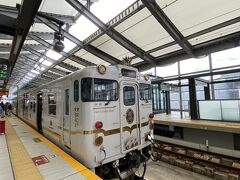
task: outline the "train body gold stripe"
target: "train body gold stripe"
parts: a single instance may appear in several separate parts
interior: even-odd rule
[[[103,133],[105,137],[106,136],[112,135],[120,133],[120,128],[113,129],[109,130],[100,129],[90,130],[82,130],[70,131],[70,130],[66,128],[62,128],[61,126],[58,126],[58,128],[68,133],[71,133],[73,135],[79,134],[84,135],[90,135],[92,134]],[[122,130],[123,132],[128,131],[129,133],[133,133],[131,132],[138,127],[138,124],[135,124],[131,127],[126,126],[122,128]],[[61,135],[49,129],[50,128],[43,127],[43,129],[56,136],[61,137]],[[148,122],[141,123],[141,127],[147,126],[148,125],[150,121],[146,121]],[[33,125],[25,119],[20,117],[22,120],[28,124],[33,127]]]

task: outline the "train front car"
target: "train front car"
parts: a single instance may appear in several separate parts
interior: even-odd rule
[[[97,68],[89,67],[81,71],[81,78],[81,104],[75,104],[73,122],[79,119],[79,130],[75,129],[71,137],[71,150],[90,168],[95,170],[96,174],[103,178],[124,178],[134,173],[147,158],[147,147],[149,143],[147,136],[152,133],[152,117],[151,84],[147,76],[143,76],[134,68],[128,66],[118,65],[116,66],[98,66]]]

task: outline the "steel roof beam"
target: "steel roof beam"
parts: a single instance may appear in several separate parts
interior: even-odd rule
[[[40,77],[51,80],[55,80],[57,78],[47,76],[43,74],[41,74]]]
[[[49,72],[44,72],[43,74],[49,77],[53,77],[53,78],[57,79],[63,76],[61,75],[56,74]]]
[[[43,50],[48,49],[46,47],[40,44],[25,44],[27,45],[23,45],[23,47],[30,47],[35,49],[36,50]],[[5,44],[0,44],[0,52],[10,52],[11,50],[11,48],[12,44],[7,43]]]
[[[75,23],[75,19],[74,16],[65,15],[50,13],[45,12],[41,12],[41,13],[46,15],[49,16],[53,17],[62,21],[66,23],[67,24],[71,24]],[[0,13],[11,17],[16,18],[18,15],[18,11],[16,7],[15,7],[0,5]],[[42,23],[36,19],[35,18],[35,23]]]
[[[66,73],[70,73],[56,68],[52,68],[50,69],[49,70],[55,73],[60,74],[64,76],[68,74]]]
[[[24,47],[23,49],[24,49],[39,57],[43,57],[47,59],[46,60],[50,61],[52,63],[56,63],[56,60],[53,59],[47,56],[43,53],[41,53],[33,49],[28,47]]]
[[[15,71],[19,72],[23,71],[21,72],[26,72],[26,73],[30,72],[30,71],[26,69],[22,69],[21,67],[15,67],[14,70],[13,74]]]
[[[33,63],[37,63],[38,61],[38,59],[34,59],[30,57],[23,55],[21,55],[20,54],[19,59],[23,59],[29,61]]]
[[[63,51],[60,51],[62,52],[58,52],[66,58],[68,58],[73,61],[84,66],[88,66],[95,65],[95,64],[88,61],[84,59],[74,55],[71,55]],[[44,40],[37,36],[33,35],[28,35],[30,38],[45,46],[46,47],[51,47],[52,49],[53,45]]]
[[[103,31],[109,36],[113,39],[119,44],[134,54],[146,61],[154,65],[155,65],[154,57],[148,54],[134,43],[130,41],[126,38],[120,33],[115,30],[115,29],[108,26],[104,23],[91,12],[82,4],[79,1],[75,0],[66,0],[69,4],[79,12],[81,13]]]
[[[63,62],[58,63],[60,64],[56,64],[59,66],[66,69],[74,72],[75,71],[79,70],[80,69],[76,67]]]
[[[12,47],[10,52],[9,63],[10,63],[9,70],[9,75],[11,75],[13,69],[18,57],[21,50],[26,37],[33,22],[35,16],[42,1],[43,0],[33,0],[35,1],[29,0],[23,0],[20,8],[19,11],[16,22],[16,28],[15,35],[13,40]],[[5,82],[4,86],[8,85]]]
[[[77,38],[66,31],[64,30],[62,30],[62,32],[65,38],[66,38],[78,45],[79,47],[84,49],[94,55],[102,59],[111,64],[116,64],[120,63],[120,60],[106,53],[95,47],[90,44],[85,44]],[[38,19],[47,25],[49,27],[55,31],[58,31],[59,27],[55,24],[48,20],[42,17],[37,16],[37,20]],[[49,23],[45,23],[46,21]]]
[[[135,14],[141,10],[145,7],[142,3],[141,0],[137,0],[127,8],[120,13],[112,19],[105,25],[110,26],[113,28],[117,26],[121,23],[128,19]],[[84,43],[88,44],[94,41],[103,35],[105,33],[100,29],[99,29],[92,34],[86,39],[85,38]]]
[[[168,17],[164,12],[159,6],[156,2],[155,0],[142,0],[143,3],[155,18],[169,34],[182,48],[185,51],[190,55],[193,56],[192,50],[192,46],[191,45],[188,41],[184,40],[184,36],[181,33]]]

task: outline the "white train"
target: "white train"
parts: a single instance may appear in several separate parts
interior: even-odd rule
[[[150,143],[146,137],[152,133],[152,115],[151,84],[149,78],[140,74],[137,69],[125,65],[107,66],[100,65],[96,67],[87,67],[35,89],[19,93],[17,104],[15,101],[15,106],[18,104],[17,112],[18,116],[56,143],[86,166],[96,172],[100,177],[105,178],[125,177],[134,172],[146,159],[148,150],[147,149]]]

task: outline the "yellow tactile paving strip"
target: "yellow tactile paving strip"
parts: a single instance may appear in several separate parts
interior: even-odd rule
[[[6,122],[6,128],[5,132],[8,146],[9,152],[10,157],[14,175],[15,180],[42,180],[43,178],[35,165],[24,147],[24,146],[21,141],[18,137],[15,131],[7,119]]]
[[[43,142],[48,146],[57,154],[63,158],[65,160],[74,168],[84,176],[88,179],[91,180],[101,180],[101,178],[96,175],[91,171],[76,160],[65,152],[50,141],[42,135],[40,134],[27,124],[29,123],[23,119],[21,119],[25,122],[23,122],[18,118],[16,117],[17,120],[32,133],[36,136]]]

